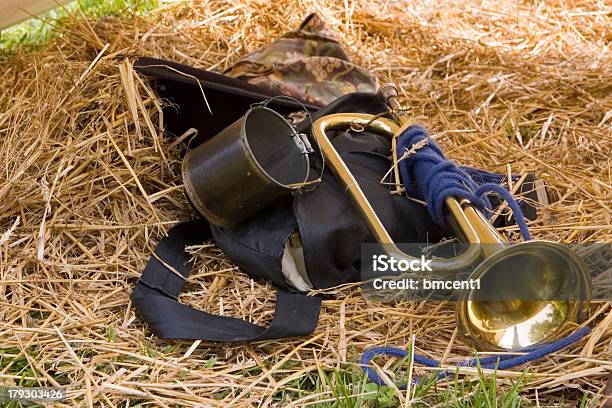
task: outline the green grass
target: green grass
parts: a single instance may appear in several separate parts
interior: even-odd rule
[[[301,402],[309,406],[321,408],[390,408],[400,406],[400,401],[395,388],[373,384],[358,366],[346,364],[338,368],[330,368],[320,367],[318,372],[311,372],[289,383],[274,396],[274,402],[282,406],[299,399],[304,398]],[[531,379],[531,375],[525,369],[518,378],[505,381],[503,387],[499,384],[496,371],[486,373],[478,366],[478,374],[474,376],[460,376],[458,371],[440,382],[444,381],[444,388],[438,386],[435,372],[427,377],[421,377],[416,385],[411,388],[411,408],[443,407],[464,408],[524,408],[536,406],[535,402],[525,397],[524,392]],[[396,384],[406,383],[410,367],[410,355],[395,362],[389,369]],[[594,406],[595,401],[589,401],[586,392],[579,402],[573,399],[560,403],[559,407],[572,407],[589,408]],[[402,395],[406,396],[406,390],[401,390]]]
[[[314,394],[322,394],[323,396],[312,401],[314,406],[322,408],[355,408],[360,407],[383,408],[399,407],[400,403],[396,390],[387,386],[379,386],[370,382],[364,374],[351,367],[344,367],[330,372],[321,371],[318,376],[312,373],[296,380],[280,391],[276,399],[283,405],[288,402]],[[413,386],[412,408],[422,408],[438,405],[445,407],[472,408],[515,408],[531,406],[520,394],[528,382],[529,376],[525,373],[509,387],[498,388],[495,375],[486,376],[482,373],[474,380],[460,380],[458,374],[453,382],[443,390],[437,390],[435,376],[420,379],[419,383]]]
[[[12,385],[23,387],[37,387],[42,385],[38,381],[26,378],[33,378],[40,377],[40,373],[31,366],[26,356],[17,348],[10,348],[6,349],[0,349],[0,373],[7,374],[21,378],[13,380]],[[70,384],[70,380],[65,373],[60,374],[55,372],[56,367],[52,369],[48,363],[44,368],[49,376],[53,377],[60,385],[66,385]],[[27,349],[27,354],[30,359],[35,361],[38,358],[39,350],[37,346],[32,346]],[[57,366],[61,367],[65,363],[61,363]],[[4,406],[0,402],[0,407]]]
[[[283,387],[274,397],[274,401],[283,406],[293,401],[317,394],[317,398],[301,400],[304,405],[321,408],[391,408],[400,406],[400,400],[395,389],[386,386],[379,386],[370,382],[361,369],[353,365],[344,365],[337,369],[328,369],[320,368],[318,373],[312,372],[295,380]],[[522,372],[520,377],[510,380],[510,384],[499,385],[496,373],[485,373],[478,367],[478,376],[460,376],[458,370],[453,377],[446,379],[444,388],[438,387],[434,374],[428,377],[422,377],[411,390],[412,396],[410,408],[448,407],[459,408],[520,408],[535,407],[536,403],[522,395],[531,380],[531,376],[526,370]],[[556,407],[568,407],[590,408],[596,406],[597,400],[589,401],[586,392],[579,402],[573,399],[565,401],[562,396]],[[406,381],[409,360],[403,359],[390,367],[395,376],[395,380],[399,383]],[[407,391],[401,390],[403,396]]]
[[[97,18],[114,15],[119,16],[127,16],[131,14],[142,14],[154,9],[158,6],[158,0],[77,0],[49,11],[37,17],[28,20],[6,29],[0,32],[0,51],[10,52],[22,47],[30,50],[39,48],[49,41],[58,27],[60,27],[63,21],[80,9],[83,14],[87,16]]]
[[[293,381],[276,394],[274,400],[282,405],[312,395],[322,394],[315,399],[302,401],[321,408],[355,408],[359,407],[382,408],[398,407],[400,403],[396,390],[387,386],[379,386],[370,382],[361,369],[352,365],[345,365],[337,369],[328,369],[320,368],[318,372],[311,372]],[[455,375],[454,380],[447,381],[444,389],[438,388],[434,374],[425,378],[420,378],[418,383],[411,388],[412,396],[412,408],[424,408],[434,406],[466,408],[519,408],[532,406],[533,404],[520,395],[529,382],[530,376],[526,371],[509,385],[499,386],[495,372],[488,375],[479,369],[478,376],[472,377]],[[406,382],[410,359],[408,357],[398,361],[391,367],[395,380],[399,383]]]
[[[17,348],[6,349],[0,350],[0,371],[14,376],[21,377],[21,379],[15,381],[18,386],[28,387],[37,386],[37,382],[32,380],[26,380],[26,377],[36,377],[36,374],[30,365],[26,356]],[[29,357],[34,358],[37,353],[37,349],[34,347],[30,347],[27,351]]]

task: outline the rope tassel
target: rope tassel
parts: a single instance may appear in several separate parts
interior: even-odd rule
[[[445,199],[450,196],[467,199],[483,212],[492,210],[492,204],[488,197],[488,193],[496,193],[507,201],[522,235],[526,241],[531,239],[525,219],[517,202],[507,189],[498,184],[493,183],[489,173],[473,169],[468,173],[465,169],[458,166],[446,157],[440,148],[422,126],[414,125],[409,127],[399,136],[397,146],[399,157],[419,143],[421,148],[415,150],[409,158],[399,161],[400,175],[407,194],[427,202],[428,211],[435,223],[445,228],[449,228],[446,219]],[[481,185],[475,181],[472,176],[485,182]]]

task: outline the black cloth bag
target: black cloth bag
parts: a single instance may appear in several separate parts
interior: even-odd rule
[[[314,288],[323,289],[359,279],[360,248],[362,243],[375,241],[346,195],[344,188],[327,168],[319,185],[299,191],[292,198],[262,212],[234,229],[221,229],[201,219],[190,221],[174,227],[160,243],[147,265],[132,294],[132,300],[143,318],[160,338],[213,340],[218,341],[249,341],[282,338],[310,334],[316,327],[321,299],[300,293],[288,285],[282,272],[281,261],[286,243],[292,233],[299,231],[303,247],[307,275]],[[135,69],[154,78],[157,92],[168,104],[166,111],[168,135],[180,135],[191,127],[198,129],[199,137],[190,147],[209,138],[244,114],[252,104],[277,96],[245,82],[169,62],[149,58],[137,60]],[[244,272],[251,276],[273,282],[278,288],[275,316],[269,327],[261,327],[237,318],[217,316],[185,306],[177,300],[192,266],[184,247],[200,243],[212,237],[219,248]],[[355,177],[395,242],[437,242],[448,233],[433,222],[424,206],[402,196],[389,194],[389,188],[379,182],[390,167],[390,143],[387,138],[370,132],[352,133],[338,131],[327,134]],[[272,99],[268,106],[284,114],[305,108],[311,111],[312,119],[338,112],[384,113],[387,108],[376,94],[355,93],[347,95],[320,109],[283,99]],[[213,113],[207,116],[201,90],[194,78],[200,82]],[[310,121],[306,120],[297,125],[299,131],[310,133]],[[313,162],[314,172],[321,172],[321,159]]]

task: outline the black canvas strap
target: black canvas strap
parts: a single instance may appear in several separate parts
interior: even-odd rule
[[[214,315],[191,308],[178,302],[177,299],[193,266],[191,256],[185,252],[185,247],[200,244],[211,237],[210,227],[206,221],[194,220],[177,225],[170,230],[167,236],[160,241],[153,256],[149,260],[131,295],[134,305],[157,336],[163,339],[176,339],[222,341],[249,341],[284,338],[307,335],[315,330],[319,315],[321,299],[287,291],[279,288],[277,293],[276,308],[273,320],[267,328],[237,318]]]

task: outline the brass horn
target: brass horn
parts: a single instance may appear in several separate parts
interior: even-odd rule
[[[435,258],[431,265],[434,271],[450,274],[476,264],[470,279],[480,279],[482,291],[463,291],[456,304],[456,316],[459,333],[480,350],[515,350],[548,342],[563,336],[579,320],[591,294],[591,280],[587,269],[583,262],[567,247],[553,242],[534,240],[513,244],[508,243],[487,220],[481,212],[467,200],[449,197],[445,202],[448,212],[449,223],[459,238],[470,244],[464,252],[453,258]],[[338,179],[346,186],[346,190],[370,231],[387,254],[398,260],[412,261],[413,257],[401,251],[393,241],[352,174],[326,135],[326,131],[346,129],[352,127],[362,127],[390,138],[395,146],[395,139],[409,124],[409,119],[403,113],[397,98],[397,90],[391,85],[384,85],[380,91],[397,120],[357,113],[345,113],[333,114],[319,118],[313,125],[313,134],[329,166]],[[525,293],[525,289],[534,295],[534,300],[516,300],[512,294]],[[397,160],[395,147],[393,153]],[[483,298],[479,293],[488,295]]]

